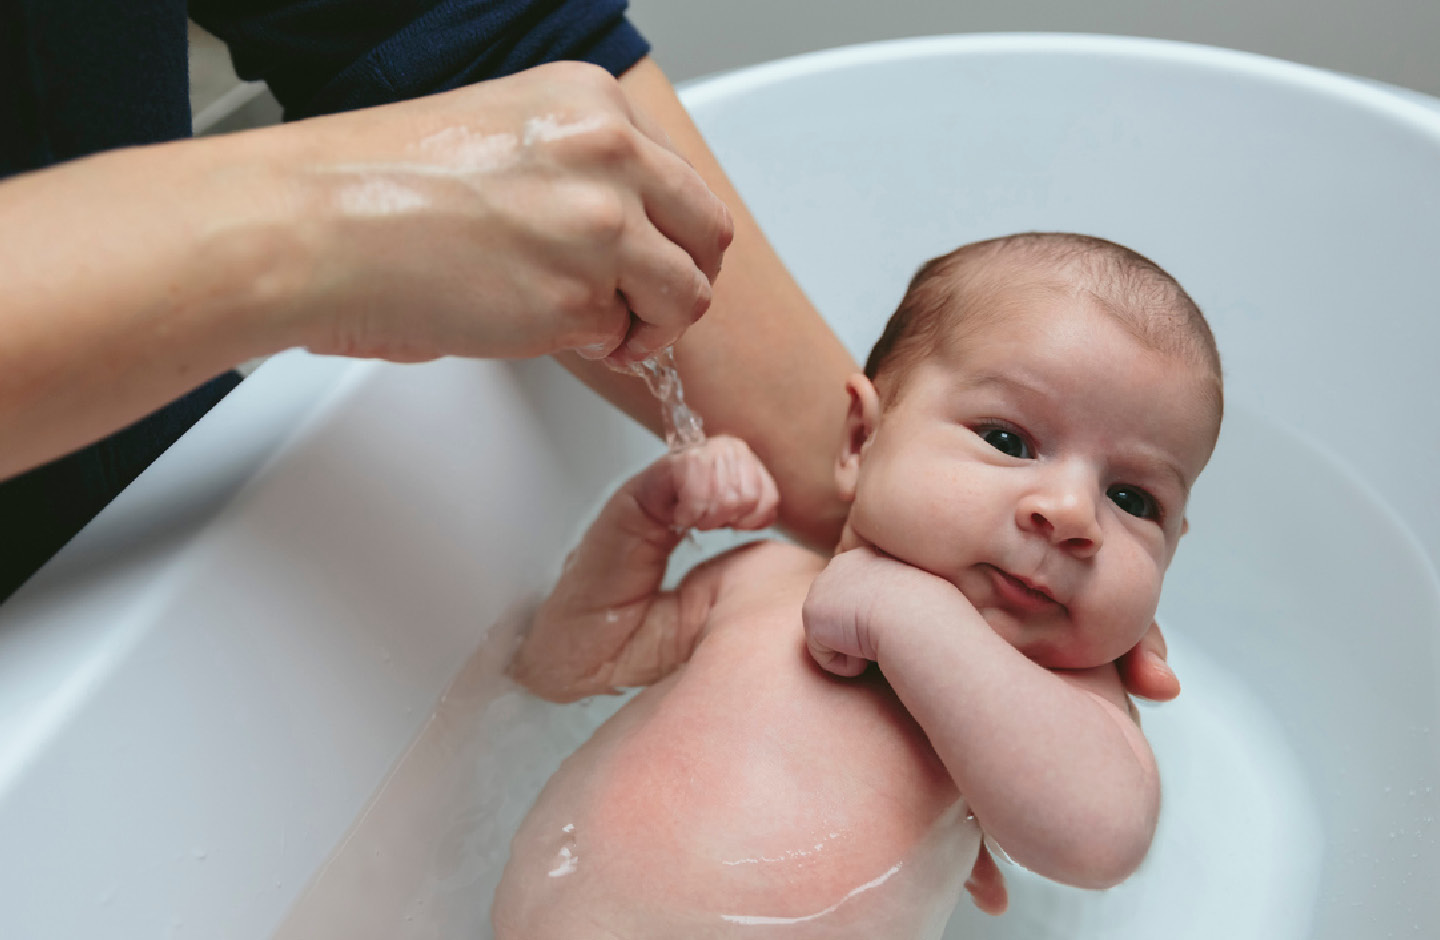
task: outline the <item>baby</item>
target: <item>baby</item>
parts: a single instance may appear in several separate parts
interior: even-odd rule
[[[722,438],[662,458],[619,488],[581,541],[514,658],[511,673],[536,693],[561,702],[637,684],[647,686],[560,767],[519,830],[491,912],[498,940],[674,940],[678,938],[937,938],[965,886],[987,911],[1004,910],[1003,884],[982,844],[982,833],[1025,868],[1070,885],[1105,888],[1127,878],[1149,850],[1160,802],[1156,767],[1113,662],[1143,636],[1156,611],[1163,577],[1184,531],[1187,495],[1215,445],[1222,411],[1221,367],[1211,332],[1193,301],[1162,269],[1126,248],[1087,235],[1025,234],[970,244],[921,267],[865,367],[848,381],[849,411],[834,474],[851,510],[832,558],[778,541],[751,542],[694,568],[673,591],[660,589],[668,557],[687,528],[761,529],[776,518],[777,490],[757,458],[738,440]]]

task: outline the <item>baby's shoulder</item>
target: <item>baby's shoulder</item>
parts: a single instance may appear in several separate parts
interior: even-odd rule
[[[726,576],[740,579],[747,583],[753,583],[757,580],[784,579],[801,579],[812,580],[825,566],[827,559],[813,551],[779,539],[770,539],[747,543],[730,550],[714,559],[716,565],[724,568]]]

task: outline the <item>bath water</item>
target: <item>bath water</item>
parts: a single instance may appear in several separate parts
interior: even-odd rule
[[[1406,531],[1335,460],[1237,402],[1230,405],[1223,439],[1191,502],[1190,520],[1160,613],[1185,692],[1176,703],[1144,710],[1144,724],[1157,756],[1164,788],[1162,818],[1150,856],[1134,878],[1108,893],[1070,889],[1010,867],[1011,913],[990,919],[962,902],[946,931],[946,940],[1138,940],[1160,934],[1180,940],[1283,940],[1375,936],[1378,922],[1436,923],[1424,900],[1433,880],[1440,799],[1429,750],[1405,745],[1433,724],[1437,692],[1429,684],[1440,614],[1433,577]],[[499,623],[441,701],[434,716],[275,936],[280,940],[489,938],[488,905],[508,857],[508,841],[549,776],[627,697],[604,696],[571,706],[550,705],[522,693],[501,675],[515,625]],[[1386,685],[1415,691],[1416,700],[1392,703],[1393,696],[1365,689],[1383,663]],[[1377,650],[1371,625],[1376,610],[1385,611],[1385,648]]]
[[[632,373],[642,378],[651,392],[661,403],[665,437],[668,446],[673,451],[703,443],[704,437],[701,419],[685,403],[682,383],[674,361],[673,348],[667,347],[631,367]]]

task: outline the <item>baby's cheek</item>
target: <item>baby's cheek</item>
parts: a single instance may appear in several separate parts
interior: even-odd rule
[[[1101,591],[1091,597],[1087,612],[1089,622],[1097,627],[1089,639],[1096,648],[1097,664],[1115,659],[1134,646],[1148,629],[1154,619],[1160,595],[1161,573],[1157,565],[1146,558],[1115,573]]]
[[[910,561],[907,556],[914,555],[920,547],[902,507],[893,508],[880,500],[872,500],[851,511],[850,524],[854,532],[868,544],[880,551],[903,560]]]
[[[1117,618],[1120,630],[1117,642],[1124,643],[1123,652],[1139,641],[1154,620],[1158,607],[1163,576],[1158,569],[1151,567],[1131,583],[1126,602],[1120,606],[1121,616]]]

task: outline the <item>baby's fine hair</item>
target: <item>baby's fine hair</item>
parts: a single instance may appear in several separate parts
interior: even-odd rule
[[[901,302],[867,359],[865,371],[886,403],[892,403],[912,368],[940,347],[943,341],[984,325],[1004,314],[989,303],[999,290],[1019,277],[1059,289],[1087,295],[1146,347],[1203,366],[1213,375],[1216,416],[1223,407],[1221,362],[1214,337],[1202,312],[1181,285],[1163,268],[1137,252],[1103,238],[1072,233],[1030,232],[969,243],[923,264],[912,279]]]

